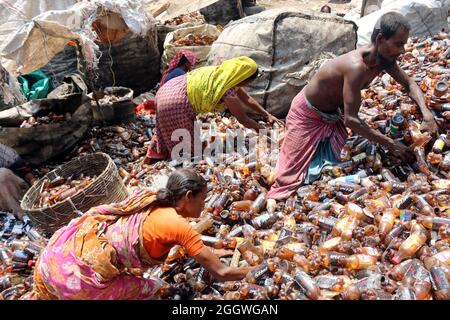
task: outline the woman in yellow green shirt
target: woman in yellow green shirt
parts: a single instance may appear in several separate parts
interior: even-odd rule
[[[252,98],[242,89],[257,77],[258,69],[256,62],[248,57],[243,56],[223,62],[220,66],[211,66],[199,68],[185,75],[173,79],[165,84],[158,92],[156,96],[156,133],[148,149],[146,160],[147,164],[153,160],[160,160],[170,158],[172,150],[180,141],[172,141],[172,133],[178,129],[184,129],[190,133],[191,145],[191,153],[194,153],[194,123],[197,114],[215,112],[220,112],[227,108],[237,119],[245,127],[258,130],[264,127],[246,115],[244,105],[266,117],[269,122],[280,121],[261,107],[262,106]]]

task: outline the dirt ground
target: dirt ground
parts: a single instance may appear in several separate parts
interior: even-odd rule
[[[351,0],[257,0],[257,4],[262,6],[266,8],[273,8],[285,6],[298,6],[310,9],[318,12],[323,5],[329,5],[333,13],[340,13],[344,14],[348,12],[352,8],[350,4]]]

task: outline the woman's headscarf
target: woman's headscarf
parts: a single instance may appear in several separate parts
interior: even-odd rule
[[[183,56],[189,61],[192,66],[194,66],[196,62],[196,54],[190,51],[183,49],[176,53],[176,54],[172,60],[171,61],[169,67],[165,73],[164,71],[160,84],[161,87],[164,84],[167,77],[172,70],[178,67],[179,63]]]
[[[250,77],[257,71],[257,65],[255,61],[245,55],[237,58],[231,59],[224,62],[218,66],[213,66],[203,67],[188,73],[187,80],[187,90],[188,98],[196,113],[216,112],[221,110],[225,107],[220,101],[227,90],[231,89]]]

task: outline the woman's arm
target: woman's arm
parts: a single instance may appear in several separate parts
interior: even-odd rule
[[[259,114],[260,114],[266,117],[269,122],[276,122],[281,125],[285,124],[280,120],[268,112],[253,98],[242,88],[238,88],[236,91],[237,95],[242,102],[250,108]]]
[[[260,129],[264,129],[264,126],[261,125],[252,119],[248,117],[244,110],[243,110],[240,98],[231,96],[224,98],[224,102],[225,104],[229,110],[243,126],[247,127],[247,128],[259,130]]]
[[[237,95],[242,102],[253,110],[262,115],[268,117],[270,116],[270,113],[265,110],[257,101],[250,96],[248,94],[243,88],[238,88],[236,91]]]
[[[223,264],[219,259],[208,247],[204,247],[194,258],[197,262],[207,269],[212,275],[213,277],[219,281],[227,281],[240,280],[244,278],[251,269],[250,267],[238,268],[230,267]]]

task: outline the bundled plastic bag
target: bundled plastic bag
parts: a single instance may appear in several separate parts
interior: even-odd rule
[[[48,76],[41,71],[39,70],[33,72],[26,75],[22,75],[17,78],[21,86],[22,92],[28,101],[38,99],[46,98],[48,94],[53,88],[51,80]]]

